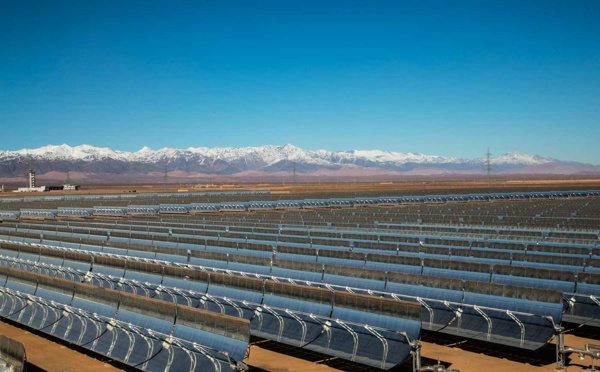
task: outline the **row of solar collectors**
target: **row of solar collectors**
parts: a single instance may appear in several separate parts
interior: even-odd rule
[[[423,226],[430,225],[436,225],[449,227],[456,226],[481,226],[499,228],[519,227],[529,229],[543,229],[547,230],[560,229],[585,229],[598,231],[600,224],[600,220],[597,213],[594,217],[578,217],[574,218],[569,216],[559,217],[509,216],[486,216],[457,214],[452,216],[446,214],[428,215],[411,215],[408,210],[399,210],[396,214],[376,215],[369,215],[365,213],[345,211],[341,213],[330,212],[329,214],[322,213],[312,214],[305,213],[297,218],[290,218],[291,214],[287,214],[279,216],[269,216],[264,214],[246,218],[248,222],[255,221],[261,223],[272,222],[276,223],[295,224],[309,226],[331,226],[353,228],[374,228],[395,230],[407,224],[415,224]],[[235,218],[223,218],[222,221],[228,221],[235,220]],[[600,214],[600,208],[596,209]]]
[[[330,238],[326,236],[336,234],[332,231],[312,231],[313,235],[325,235],[321,238],[317,237],[305,238],[294,235],[268,235],[236,234],[230,230],[213,232],[207,230],[195,231],[193,235],[187,229],[169,229],[167,233],[113,229],[102,229],[94,230],[87,227],[66,226],[35,224],[23,223],[12,229],[9,224],[2,226],[6,236],[38,237],[60,241],[64,237],[79,239],[95,238],[97,242],[110,239],[114,242],[121,242],[138,244],[187,247],[194,249],[201,245],[206,250],[231,252],[231,248],[244,251],[248,248],[248,244],[255,245],[247,254],[265,256],[255,251],[277,252],[281,255],[297,255],[288,259],[305,261],[330,263],[327,261],[345,257],[351,261],[350,265],[358,265],[362,260],[366,266],[370,261],[383,263],[396,261],[409,262],[414,266],[423,266],[422,259],[455,260],[486,263],[490,265],[499,264],[517,265],[577,271],[600,271],[600,249],[592,244],[582,244],[574,245],[518,241],[496,240],[492,239],[481,241],[405,235],[401,236],[389,235],[359,235],[348,232],[337,232],[342,235],[366,238],[377,238],[377,240],[365,240]],[[482,277],[492,270],[482,270]],[[404,267],[403,269],[413,271],[417,269]]]
[[[403,230],[362,229],[310,227],[279,224],[245,225],[236,223],[228,224],[221,221],[205,220],[200,221],[187,218],[176,220],[123,220],[65,221],[4,221],[3,225],[18,228],[29,228],[69,232],[88,231],[91,235],[96,231],[109,231],[113,230],[192,235],[202,235],[250,237],[258,236],[263,240],[287,241],[308,244],[322,238],[327,245],[352,246],[354,242],[369,241],[381,243],[392,242],[404,242],[417,243],[426,241],[432,244],[469,247],[475,244],[481,246],[491,241],[507,241],[523,246],[535,244],[556,244],[561,243],[566,246],[592,246],[598,244],[598,231],[537,230],[513,229],[485,229],[456,227],[447,229],[443,226],[430,225],[419,229],[415,226],[403,225]]]
[[[103,200],[118,202],[123,199],[126,203],[133,199],[144,199],[150,201],[156,201],[156,204],[167,203],[171,200],[177,200],[177,203],[187,203],[197,201],[221,202],[229,199],[243,201],[248,201],[248,197],[256,196],[258,200],[272,200],[279,199],[279,196],[270,194],[268,190],[238,190],[236,191],[199,192],[157,193],[134,193],[87,195],[43,196],[31,197],[10,197],[0,199],[0,203],[4,203],[18,206],[33,202],[37,204],[65,206],[75,206],[78,202],[88,206],[88,201],[98,200],[101,204]],[[364,199],[364,206],[373,205],[373,199],[378,198],[391,200],[399,196],[390,197],[382,195],[382,191],[375,191],[347,192],[335,192],[339,199]],[[519,192],[520,188],[506,188],[506,192],[494,195],[489,201],[514,200],[529,200],[531,192]],[[442,197],[450,196],[454,201],[469,201],[461,196],[473,193],[473,189],[450,189],[439,192],[445,193]],[[538,200],[563,197],[555,194],[556,190],[546,192],[537,192],[531,197]],[[314,199],[331,199],[331,193],[313,193]],[[585,196],[580,191],[572,190],[569,196],[578,197]],[[412,190],[412,194],[423,195],[428,191]],[[431,199],[430,203],[439,203],[441,199]],[[401,196],[406,195],[400,190],[394,192]],[[487,195],[485,190],[483,194],[473,194],[478,197],[482,195]],[[155,204],[151,202],[145,204]]]
[[[505,229],[493,228],[487,229],[457,226],[453,227],[430,225],[426,226],[412,225],[398,225],[398,230],[374,230],[370,232],[363,229],[352,229],[346,228],[339,230],[329,227],[325,229],[317,227],[304,227],[296,228],[287,224],[266,224],[258,225],[247,222],[226,221],[216,222],[212,219],[194,220],[187,219],[164,220],[162,217],[160,221],[144,220],[137,221],[133,220],[126,223],[112,221],[108,223],[104,221],[105,225],[115,226],[131,230],[143,229],[147,231],[162,232],[173,231],[177,233],[192,234],[199,230],[212,230],[221,235],[225,234],[252,235],[262,233],[266,240],[276,238],[308,243],[312,242],[317,238],[324,238],[345,239],[347,243],[341,242],[334,245],[352,245],[354,240],[372,240],[403,241],[402,235],[422,236],[440,235],[447,239],[453,239],[447,235],[457,235],[456,242],[450,242],[451,245],[457,245],[470,246],[470,241],[494,239],[500,239],[504,236],[520,240],[538,243],[542,241],[547,242],[580,243],[587,244],[591,242],[598,244],[598,231],[570,231],[557,229],[549,230],[516,229],[512,228]],[[72,222],[71,225],[87,226],[92,228],[99,225],[95,222]],[[460,242],[461,237],[467,237],[464,244]],[[10,226],[16,226],[15,224],[5,223]],[[212,232],[204,232],[205,235]],[[231,222],[230,226],[225,224]]]
[[[534,217],[541,217],[545,215],[551,216],[562,215],[566,217],[589,216],[588,211],[593,212],[593,203],[594,198],[590,197],[586,198],[562,199],[542,199],[526,201],[512,201],[508,200],[500,203],[476,203],[466,204],[456,203],[453,205],[447,205],[421,203],[414,205],[405,205],[410,208],[401,209],[404,212],[409,212],[416,215],[444,214],[449,215],[463,216],[467,215],[484,216],[491,216],[496,217],[500,215],[507,216],[524,214]],[[388,205],[386,209],[382,209],[380,214],[393,215],[397,210],[392,205]],[[328,214],[327,210],[323,209],[318,209],[319,213]],[[338,210],[332,209],[330,214],[337,214]],[[409,197],[406,201],[413,200]]]
[[[593,229],[597,232],[600,228],[600,205],[597,198],[577,200],[588,205],[586,217],[572,217],[573,211],[578,207],[568,208],[562,217],[536,217],[536,215],[544,215],[552,205],[561,202],[554,200],[546,200],[542,203],[534,202],[536,208],[523,212],[526,207],[531,207],[531,202],[500,203],[514,210],[509,214],[504,211],[497,211],[487,215],[487,211],[495,205],[489,204],[483,205],[479,204],[476,208],[452,208],[453,217],[450,219],[455,223],[451,224],[444,219],[449,218],[448,207],[432,206],[416,206],[358,209],[351,209],[301,210],[302,212],[294,213],[290,209],[280,213],[228,214],[217,215],[207,214],[196,218],[210,220],[219,220],[232,223],[239,221],[261,223],[310,225],[317,226],[339,226],[353,228],[359,227],[394,229],[402,229],[404,225],[413,224],[426,227],[433,224],[439,226],[443,224],[447,230],[456,227],[474,228],[485,226],[491,226],[495,229],[500,228],[504,229],[519,226],[530,230],[534,229],[550,231],[567,228],[582,228]],[[164,220],[178,220],[175,216],[160,215]],[[420,210],[431,210],[430,215],[420,214]],[[502,221],[497,217],[502,216]],[[422,223],[417,223],[420,218]],[[470,203],[467,207],[473,207]],[[462,218],[464,222],[458,222]]]
[[[249,221],[254,220],[318,225],[355,226],[397,229],[397,223],[413,223],[421,221],[421,225],[425,223],[429,224],[452,223],[456,224],[504,226],[515,225],[553,228],[557,227],[582,228],[594,228],[598,230],[599,224],[597,216],[600,212],[600,206],[594,201],[598,198],[576,198],[572,199],[554,200],[547,199],[532,201],[516,201],[500,203],[487,203],[483,209],[481,203],[460,204],[451,207],[433,204],[422,204],[413,206],[376,208],[369,208],[368,210],[354,209],[351,212],[345,209],[321,209],[313,210],[301,209],[302,213],[292,213],[293,210],[281,210],[285,213],[258,213],[254,216],[247,216]],[[536,217],[537,215],[544,216],[557,211],[557,204],[564,209],[562,218]],[[232,217],[237,218],[238,214],[224,214],[219,217],[226,221]],[[161,214],[162,218],[171,219],[175,214]],[[121,217],[122,211],[111,211],[109,207],[109,212]],[[214,214],[202,214],[204,218],[215,218]],[[40,202],[37,209],[44,209]],[[211,207],[216,212],[217,207]],[[120,208],[127,208],[126,204]],[[571,217],[575,213],[577,217]],[[117,207],[116,202],[113,207]]]
[[[215,314],[202,310],[90,285],[45,274],[3,265],[0,269],[0,316],[109,357],[141,370],[154,371],[213,371],[232,370],[244,357],[249,343],[249,323],[244,320]]]
[[[411,256],[406,253],[391,255],[372,253],[366,254],[354,251],[301,248],[282,245],[274,249],[269,245],[221,240],[205,240],[199,239],[194,243],[185,243],[180,239],[177,244],[155,241],[154,242],[128,239],[119,242],[119,238],[113,237],[108,246],[97,240],[85,240],[90,250],[141,256],[149,258],[157,258],[160,250],[160,259],[171,261],[185,262],[187,252],[200,260],[195,263],[233,270],[248,270],[247,266],[253,263],[257,265],[253,270],[265,274],[272,274],[273,266],[277,266],[279,262],[287,261],[312,266],[311,280],[323,279],[325,266],[345,267],[355,269],[377,270],[383,272],[409,273],[420,275],[505,284],[560,290],[569,298],[573,297],[573,293],[582,298],[579,302],[594,303],[593,298],[600,297],[600,288],[580,283],[582,270],[592,273],[600,273],[600,261],[596,255],[592,258],[574,255],[570,257],[524,254],[512,254],[504,252],[472,251],[469,257],[457,255],[440,255],[438,251],[434,253],[420,252]],[[572,320],[579,323],[599,318],[600,308],[587,315],[576,311],[585,309],[583,305],[571,310]],[[81,243],[80,238],[60,240],[62,246],[78,247]],[[178,249],[168,248],[175,245]]]
[[[511,227],[484,227],[472,226],[450,225],[440,225],[430,224],[426,225],[418,224],[386,224],[394,227],[394,231],[405,231],[420,234],[434,233],[444,235],[468,236],[477,234],[483,237],[498,236],[509,236],[542,238],[546,240],[558,239],[556,241],[563,241],[592,240],[597,240],[600,233],[600,231],[578,231],[559,229],[538,229]]]
[[[497,216],[489,217],[476,217],[476,221],[471,221],[467,218],[463,218],[464,222],[451,225],[443,221],[444,215],[432,218],[411,217],[408,209],[391,212],[387,209],[383,215],[379,213],[383,208],[371,208],[367,214],[364,210],[329,210],[320,212],[303,210],[296,216],[289,210],[275,215],[268,213],[261,213],[253,215],[225,214],[216,215],[208,214],[196,218],[206,220],[220,220],[224,223],[249,225],[274,223],[289,225],[314,226],[330,226],[352,228],[362,227],[393,230],[402,230],[413,224],[415,229],[430,229],[434,226],[441,230],[452,231],[461,227],[474,229],[478,226],[493,226],[489,229],[515,229],[514,226],[528,227],[527,230],[537,229],[542,232],[547,232],[549,237],[553,237],[553,230],[571,229],[575,227],[595,230],[597,235],[600,224],[600,218],[580,218],[562,217],[558,218],[512,217],[499,220]],[[95,213],[93,209],[73,209],[69,211],[70,216],[58,216],[61,217],[86,217],[94,214],[96,218],[104,216],[109,217],[123,217],[141,215],[153,215],[158,214],[159,207],[145,206],[130,207],[121,208],[115,207],[110,208],[106,207],[101,208]],[[28,212],[32,218],[53,218],[57,213],[51,210],[34,210]],[[178,205],[167,205],[172,211],[169,215],[161,214],[161,218],[166,221],[176,220],[174,211],[178,210],[182,215],[186,211],[185,207]],[[20,212],[4,212],[3,216],[7,219],[17,219]],[[218,211],[218,206],[211,206],[214,212]],[[531,219],[531,223],[520,223],[526,221]],[[596,214],[600,213],[599,205]],[[243,209],[238,205],[238,210]]]
[[[341,209],[322,209],[314,210],[310,213],[295,214],[290,212],[282,214],[263,214],[255,216],[248,216],[249,220],[258,219],[262,221],[287,222],[297,221],[302,223],[321,224],[331,223],[337,226],[348,225],[382,226],[390,224],[405,223],[416,223],[421,219],[421,224],[428,223],[451,223],[455,225],[487,225],[498,226],[535,224],[536,227],[545,225],[552,228],[566,224],[573,226],[585,224],[596,223],[595,227],[598,231],[598,215],[600,208],[596,198],[586,198],[584,199],[572,199],[567,203],[562,200],[520,201],[480,204],[434,205],[430,204],[412,205],[406,205],[402,207],[393,207],[345,210]],[[556,204],[568,204],[561,213],[562,217],[544,217],[552,211],[556,212]],[[234,219],[238,216],[225,215],[222,220]]]
[[[199,235],[201,230],[205,234],[225,236],[229,234],[247,237],[262,234],[268,240],[275,236],[281,240],[285,240],[308,244],[315,239],[323,238],[346,239],[347,243],[335,244],[349,246],[355,241],[368,240],[406,242],[406,237],[410,237],[412,243],[438,237],[445,240],[443,244],[468,247],[475,242],[498,240],[511,240],[523,245],[538,243],[562,243],[570,245],[593,245],[598,243],[598,231],[582,231],[503,228],[483,228],[458,226],[420,225],[398,225],[398,229],[391,230],[381,229],[366,229],[312,226],[300,226],[292,224],[272,223],[261,224],[252,222],[245,218],[237,220],[204,219],[200,220],[187,218],[151,220],[147,219],[130,219],[119,221],[97,219],[93,221],[44,221],[45,229],[69,232],[64,226],[85,227],[91,229],[112,229],[146,231],[161,233],[171,232],[181,234]],[[6,221],[5,226],[30,226],[25,222],[13,223]]]
[[[54,251],[46,249],[41,257],[38,248],[22,246],[17,258],[10,255],[16,252],[9,249],[3,249],[1,264],[72,280],[83,281],[107,288],[117,288],[123,291],[220,313],[250,320],[251,333],[257,336],[296,346],[304,347],[329,355],[384,369],[388,369],[402,362],[412,351],[408,342],[419,338],[421,309],[420,304],[318,288],[301,287],[296,285],[261,280],[188,269],[135,262],[104,256],[96,256],[90,262],[90,256],[72,251]]]
[[[596,190],[586,191],[566,191],[544,192],[453,195],[417,196],[365,198],[310,200],[288,200],[232,203],[233,202],[211,203],[195,203],[177,206],[173,205],[113,207],[99,206],[93,208],[92,215],[112,215],[116,216],[142,214],[173,213],[189,213],[250,211],[304,209],[373,206],[390,206],[433,203],[434,204],[460,202],[477,202],[523,200],[549,199],[579,197],[600,197],[600,191]],[[82,210],[76,208],[63,208],[55,210],[20,209],[19,218],[54,218],[58,216],[80,216],[90,208]],[[1,211],[0,216],[13,216],[17,211]],[[119,198],[120,194],[112,196],[103,196],[103,198]],[[238,194],[253,195],[251,191],[243,192]]]
[[[512,254],[505,252],[492,252],[484,250],[472,250],[470,256],[450,255],[440,255],[438,249],[435,253],[418,252],[411,256],[406,252],[398,252],[394,255],[374,253],[350,252],[346,250],[300,248],[278,245],[274,251],[272,245],[205,239],[186,240],[173,237],[166,237],[174,242],[158,241],[155,235],[152,241],[139,239],[121,239],[117,237],[118,233],[114,232],[110,242],[76,237],[64,237],[56,240],[63,247],[79,247],[84,239],[89,250],[124,254],[186,263],[187,248],[192,256],[199,259],[193,263],[232,270],[249,270],[247,266],[254,262],[257,266],[252,270],[265,274],[272,274],[273,267],[285,261],[294,262],[301,265],[312,265],[310,280],[324,280],[324,266],[341,267],[420,275],[533,287],[545,289],[556,289],[565,293],[565,298],[582,297],[578,303],[594,302],[593,298],[600,296],[600,289],[580,282],[582,267],[589,272],[600,272],[600,261],[597,256],[593,258],[572,256],[574,257],[523,254]],[[580,323],[592,320],[600,315],[600,307],[586,316],[579,309],[585,310],[584,305],[578,306],[572,305],[571,314],[573,321]],[[51,245],[52,235],[44,235],[44,241]],[[24,241],[36,242],[36,233]],[[176,245],[178,249],[168,248]]]
[[[115,199],[133,199],[144,198],[167,197],[165,198],[174,197],[207,196],[219,196],[242,195],[261,195],[270,194],[270,190],[240,190],[238,191],[221,191],[199,192],[156,193],[134,193],[112,194],[88,195],[70,195],[50,196],[28,197],[14,197],[0,198],[0,203],[31,202],[49,201],[70,200],[83,200],[106,199],[110,200]]]
[[[535,290],[522,287],[419,276],[407,274],[388,275],[383,288],[381,278],[349,277],[340,272],[327,275],[326,282],[311,281],[316,273],[291,268],[276,268],[276,273],[265,275],[203,267],[190,264],[176,264],[179,280],[172,278],[173,264],[164,260],[159,263],[130,257],[87,252],[93,255],[93,260],[83,255],[83,251],[53,248],[48,246],[21,246],[20,257],[30,259],[32,265],[36,262],[52,262],[56,267],[79,267],[82,274],[93,261],[93,274],[111,276],[110,282],[117,283],[127,279],[134,288],[140,283],[160,283],[177,287],[169,289],[172,297],[192,297],[195,301],[204,294],[226,296],[231,299],[252,299],[246,291],[250,288],[263,288],[262,297],[267,298],[263,289],[276,284],[288,288],[283,282],[302,284],[302,293],[310,293],[310,287],[364,294],[373,299],[409,300],[421,304],[421,320],[427,329],[508,345],[530,349],[536,349],[547,343],[554,334],[554,325],[560,324],[563,308],[561,292],[551,290]],[[13,246],[2,250],[4,255],[14,254],[17,247]],[[312,306],[315,295],[307,296],[302,301],[309,301],[302,306]],[[192,290],[193,293],[180,294],[176,291]],[[291,303],[286,303],[287,309],[293,309]],[[146,288],[151,293],[155,293],[151,286]],[[216,285],[218,292],[210,292]],[[262,285],[254,284],[257,280],[262,281]],[[352,270],[362,276],[364,272]],[[227,305],[222,302],[221,311]],[[370,311],[374,312],[374,307],[369,305]],[[254,265],[246,265],[250,270]]]
[[[452,206],[444,205],[433,205],[413,206],[402,211],[413,217],[459,217],[493,217],[497,219],[526,216],[537,218],[548,217],[592,217],[588,212],[593,210],[594,205],[591,198],[582,200],[578,199],[579,203],[573,202],[564,203],[559,200],[547,200],[540,202],[515,202],[489,203],[485,205],[485,208],[481,208],[481,202],[475,205],[471,204],[460,204]],[[382,209],[380,215],[393,217],[397,210],[393,206],[386,209]],[[338,213],[334,211],[331,213]]]
[[[54,241],[77,244],[86,239],[96,246],[104,246],[108,240],[112,247],[130,244],[149,247],[176,247],[188,249],[262,257],[277,257],[288,260],[329,264],[425,274],[445,276],[484,281],[490,280],[497,271],[493,267],[517,266],[575,272],[600,272],[600,248],[586,247],[574,247],[545,244],[534,245],[528,251],[526,246],[513,243],[488,241],[484,247],[447,247],[418,243],[379,243],[375,244],[355,242],[355,246],[350,249],[331,246],[307,247],[285,242],[267,243],[241,239],[205,237],[188,235],[154,234],[126,231],[94,231],[86,229],[80,234],[28,229],[17,231],[9,231],[3,226],[0,230],[4,230],[3,236],[7,239],[25,238],[31,241]]]
[[[59,208],[72,209],[87,209],[97,207],[111,207],[126,208],[130,205],[134,204],[143,205],[150,205],[173,204],[188,205],[194,203],[216,203],[237,201],[244,202],[251,200],[272,200],[279,197],[269,194],[253,194],[249,195],[243,194],[216,194],[214,195],[179,195],[168,197],[140,197],[136,199],[126,198],[104,199],[57,200],[50,200],[30,202],[16,202],[0,204],[5,209],[9,209],[16,211],[23,209],[31,209],[35,208],[39,209],[58,210]]]
[[[457,236],[428,230],[415,233],[394,233],[387,231],[374,231],[323,229],[289,227],[263,227],[257,228],[204,224],[200,225],[188,224],[184,226],[159,225],[149,226],[127,221],[103,223],[75,222],[13,223],[9,222],[2,225],[6,231],[45,232],[61,232],[64,237],[74,234],[120,237],[122,238],[179,242],[186,238],[201,239],[215,239],[238,242],[251,242],[272,245],[285,245],[301,247],[350,249],[367,253],[371,251],[393,252],[419,252],[424,251],[437,252],[441,255],[451,255],[453,251],[462,256],[471,256],[470,252],[479,250],[515,253],[580,256],[585,257],[599,254],[597,234],[587,232],[567,232],[553,231],[556,235],[565,234],[571,238],[546,237],[546,232],[532,231],[533,237],[528,237],[522,234],[512,235],[512,231],[506,231],[507,235],[468,234],[464,233]]]

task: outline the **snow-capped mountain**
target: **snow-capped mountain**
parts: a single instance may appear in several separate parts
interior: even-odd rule
[[[549,163],[556,162],[556,160],[551,158],[539,156],[540,155],[531,155],[523,154],[515,152],[510,152],[502,155],[490,161],[491,164],[514,164],[533,165],[537,165]]]
[[[64,144],[59,146],[50,145],[35,149],[24,149],[16,151],[0,151],[0,178],[23,177],[24,167],[19,161],[28,161],[31,168],[35,168],[39,175],[54,173],[73,173],[105,175],[152,174],[156,176],[169,172],[192,175],[232,175],[247,176],[253,174],[289,174],[295,169],[298,174],[350,174],[354,176],[380,174],[398,175],[403,174],[419,175],[434,174],[482,174],[486,172],[487,158],[469,159],[375,150],[352,150],[348,151],[306,150],[291,145],[236,148],[209,148],[203,147],[183,149],[166,148],[155,150],[145,147],[134,153],[85,145],[72,147]],[[571,174],[579,172],[600,173],[600,167],[592,165],[561,161],[546,157],[511,152],[489,160],[494,173],[513,173],[526,174],[530,169],[532,173],[547,173]]]

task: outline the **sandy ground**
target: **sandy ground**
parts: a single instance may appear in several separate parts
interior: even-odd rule
[[[498,372],[555,371],[556,364],[553,353],[555,349],[554,344],[545,348],[545,354],[543,358],[532,356],[530,361],[527,355],[513,355],[500,353],[493,356],[472,351],[464,350],[458,347],[452,347],[444,346],[423,342],[423,356],[435,360],[440,359],[447,368],[457,369],[463,372],[478,372],[476,371]],[[569,358],[568,367],[567,371],[585,371],[591,364],[590,357],[582,360],[574,356]],[[567,335],[565,337],[565,344],[574,347],[578,346],[582,348],[585,343],[599,343],[594,340],[588,340]]]
[[[28,365],[27,372],[44,371],[55,372],[96,371],[103,371],[110,372],[122,370],[65,346],[43,337],[38,336],[26,330],[15,327],[0,320],[0,333],[23,343],[26,351]]]
[[[477,341],[466,341],[462,340],[453,344],[441,345],[437,343],[422,341],[422,366],[430,366],[439,363],[449,369],[454,369],[463,372],[533,372],[556,371],[555,344],[550,344],[538,351],[531,352],[511,349],[496,348],[488,344],[479,348]],[[287,372],[366,371],[370,372],[375,370],[354,365],[349,367],[342,362],[336,367],[332,360],[316,358],[310,360],[302,359],[263,348],[260,344],[251,346],[249,356],[246,362],[252,367],[271,372]],[[592,360],[587,356],[581,361],[576,354],[568,357],[566,370],[570,372],[590,371]],[[586,343],[600,344],[598,340],[566,334],[565,339],[565,345],[573,347],[583,348]],[[410,361],[392,370],[399,372],[409,372],[413,369]],[[596,360],[596,365],[599,371],[600,360]]]

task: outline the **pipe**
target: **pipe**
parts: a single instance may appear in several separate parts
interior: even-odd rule
[[[399,335],[403,337],[411,348],[413,352],[413,372],[417,372],[420,371],[421,367],[421,358],[420,354],[421,346],[419,340],[411,340],[407,334],[406,332],[395,332]]]
[[[588,344],[586,344],[586,350],[594,349],[599,350],[600,350],[600,345]],[[591,370],[594,371],[596,370],[595,365],[595,360],[593,357],[591,360]]]
[[[589,356],[594,359],[600,359],[600,351],[596,352],[589,350],[589,344],[586,344],[586,345],[585,349],[581,349],[572,347],[564,347],[560,352],[564,354],[576,353],[582,356],[584,355]]]
[[[592,365],[592,370],[595,370],[595,359],[600,359],[600,345],[590,344],[586,344],[584,349],[576,348],[577,347],[564,346],[564,328],[560,327],[556,327],[555,329],[557,333],[557,348],[556,352],[557,362],[556,369],[565,369],[565,355],[574,353],[579,355],[580,359],[584,360],[584,356],[590,356]],[[592,351],[597,350],[599,351]]]
[[[447,369],[442,365],[438,363],[439,364],[432,366],[426,366],[419,369],[418,372],[460,372],[459,370],[451,369]]]
[[[445,366],[441,365],[439,361],[436,365],[432,366],[421,366],[421,355],[420,353],[422,346],[418,340],[411,340],[405,332],[395,332],[399,335],[406,339],[407,342],[413,351],[413,372],[460,372],[459,370],[451,369],[446,369]]]
[[[600,350],[600,345],[588,344],[586,344],[586,350],[587,350],[593,349]]]

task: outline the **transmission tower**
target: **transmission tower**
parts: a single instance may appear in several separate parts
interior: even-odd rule
[[[293,162],[293,183],[295,186],[296,182],[296,162]]]
[[[487,175],[488,189],[491,185],[491,156],[492,154],[490,153],[489,146],[486,153],[486,167]]]

